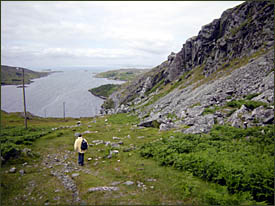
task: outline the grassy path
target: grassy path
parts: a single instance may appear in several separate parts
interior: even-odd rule
[[[215,185],[202,181],[186,172],[181,172],[169,167],[163,167],[157,164],[154,160],[142,158],[139,153],[139,147],[145,143],[155,141],[164,136],[172,136],[174,132],[161,132],[153,128],[136,128],[137,118],[124,114],[93,118],[82,119],[80,127],[68,127],[76,125],[76,119],[68,119],[67,122],[62,122],[58,119],[34,119],[30,121],[30,127],[41,126],[50,126],[58,129],[39,139],[30,147],[35,157],[21,157],[20,159],[12,160],[1,166],[1,174],[2,179],[1,192],[2,205],[34,205],[71,204],[75,205],[79,204],[90,205],[99,204],[103,205],[112,204],[145,204],[149,205],[164,204],[188,204],[199,205],[203,203],[205,193],[209,188],[215,189]],[[75,132],[81,132],[91,145],[85,155],[85,165],[81,167],[77,165],[77,154],[73,151],[74,137]],[[20,118],[4,116],[2,123],[5,126],[18,125]],[[99,191],[89,192],[90,188],[115,188],[117,191]],[[17,172],[12,174],[7,171],[16,166]],[[20,174],[19,170],[24,170],[24,175]],[[112,150],[112,155],[107,158]]]

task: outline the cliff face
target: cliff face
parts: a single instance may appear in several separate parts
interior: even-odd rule
[[[165,72],[167,76],[167,81],[172,81],[178,78],[178,76],[190,70],[199,65],[203,65],[203,73],[206,77],[217,70],[222,64],[230,62],[234,58],[251,54],[257,50],[265,44],[272,46],[274,39],[274,5],[268,2],[258,2],[254,2],[244,3],[233,9],[229,9],[223,13],[220,19],[216,19],[208,25],[203,26],[198,35],[187,40],[180,52],[176,54],[175,58],[170,63]]]
[[[274,5],[268,1],[260,2],[246,2],[232,9],[226,10],[222,15],[220,19],[216,19],[208,25],[203,26],[198,35],[187,40],[178,54],[171,53],[166,61],[134,81],[130,84],[125,86],[119,91],[110,96],[116,108],[104,112],[110,113],[117,112],[127,112],[133,110],[138,113],[143,120],[140,125],[145,126],[152,126],[152,122],[158,122],[160,129],[179,128],[185,127],[184,132],[191,133],[207,132],[215,124],[230,124],[237,127],[243,127],[271,123],[274,118],[273,108],[274,96],[273,92],[274,84],[274,73],[273,69],[274,51]]]

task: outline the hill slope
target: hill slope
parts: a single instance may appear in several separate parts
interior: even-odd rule
[[[76,124],[79,119],[67,118],[66,122],[61,119],[32,117],[28,122],[29,129],[25,130],[23,126],[24,120],[20,115],[1,112],[1,153],[2,165],[0,170],[1,174],[1,205],[72,205],[84,204],[89,205],[101,204],[106,205],[140,204],[155,205],[165,204],[226,205],[256,204],[256,201],[266,201],[272,205],[272,193],[274,160],[270,154],[273,150],[272,139],[272,127],[256,128],[247,130],[237,129],[233,130],[228,127],[218,127],[213,129],[210,135],[185,135],[180,132],[168,131],[159,132],[156,128],[141,128],[136,125],[138,121],[137,116],[126,114],[120,114],[91,118],[82,118],[80,126]],[[77,155],[73,150],[76,132],[82,133],[89,143],[89,149],[85,154],[85,166],[81,167],[77,165]],[[250,140],[243,139],[249,134]],[[222,135],[225,131],[227,135]],[[243,186],[238,188],[238,184]]]
[[[180,52],[169,55],[167,60],[147,73],[134,80],[130,84],[122,86],[121,90],[112,94],[108,101],[113,101],[114,109],[102,111],[102,113],[112,113],[134,111],[143,119],[140,125],[147,126],[152,126],[152,122],[157,121],[158,125],[162,124],[161,129],[178,128],[187,133],[195,133],[208,132],[214,124],[228,124],[238,127],[248,127],[272,123],[274,119],[273,108],[274,96],[273,92],[274,84],[274,68],[273,64],[274,58],[274,4],[267,1],[251,1],[242,4],[234,8],[224,11],[220,19],[216,19],[208,25],[203,26],[198,35],[187,40]]]
[[[1,65],[1,85],[18,85],[22,84],[22,70],[20,67],[18,71],[16,68],[16,67],[7,66],[5,65]],[[48,72],[37,72],[24,68],[24,76],[25,84],[30,84],[32,79],[43,77],[48,75],[50,73]]]
[[[135,79],[139,75],[148,71],[147,69],[121,69],[117,70],[113,70],[99,73],[95,75],[95,77],[100,78],[107,78],[112,80],[116,80],[127,81]]]

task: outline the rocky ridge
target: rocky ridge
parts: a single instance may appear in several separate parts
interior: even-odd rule
[[[161,64],[123,88],[119,91],[112,94],[110,98],[114,103],[115,108],[103,111],[103,113],[117,113],[135,111],[142,120],[139,126],[150,126],[157,125],[162,130],[173,128],[178,128],[187,133],[195,133],[208,132],[214,124],[229,124],[236,127],[246,127],[263,125],[272,123],[274,119],[273,107],[274,99],[273,89],[274,85],[274,4],[267,1],[251,1],[242,4],[234,8],[224,11],[220,18],[213,20],[210,24],[203,26],[198,35],[187,40],[182,49],[177,53],[171,53],[166,61]],[[235,100],[242,105],[231,107]]]

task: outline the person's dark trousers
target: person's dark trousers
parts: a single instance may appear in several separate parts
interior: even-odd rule
[[[78,157],[78,164],[82,166],[84,165],[84,153],[77,153],[79,154]]]

